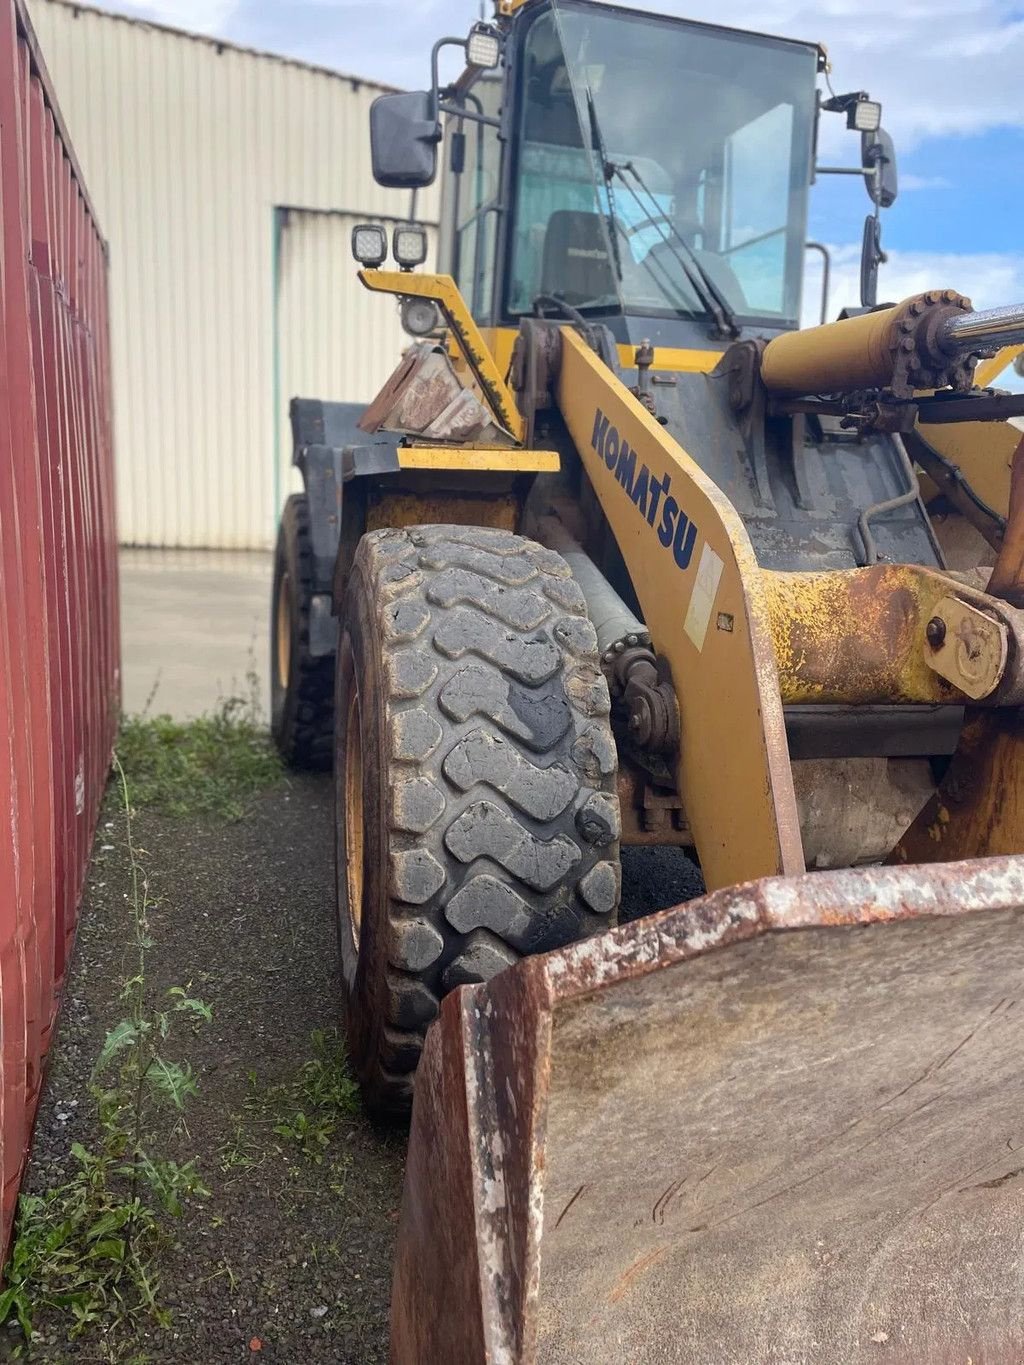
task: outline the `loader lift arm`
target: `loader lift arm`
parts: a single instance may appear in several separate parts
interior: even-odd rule
[[[562,358],[557,391],[559,407],[625,559],[654,642],[669,663],[680,712],[681,741],[676,759],[678,789],[689,815],[707,887],[714,888],[765,875],[802,873],[803,856],[766,595],[746,529],[726,497],[573,330],[562,330]]]

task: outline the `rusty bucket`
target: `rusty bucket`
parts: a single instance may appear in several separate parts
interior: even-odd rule
[[[767,879],[715,894],[518,966],[445,1000],[419,1069],[392,1298],[391,1358],[395,1365],[641,1362],[886,1362],[1019,1362],[1024,1360],[1024,905],[1024,857]]]

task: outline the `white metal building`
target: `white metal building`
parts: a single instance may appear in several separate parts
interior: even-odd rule
[[[124,544],[255,548],[271,544],[279,504],[298,480],[291,469],[286,406],[291,395],[354,400],[371,399],[396,363],[403,343],[395,303],[361,289],[350,252],[350,230],[357,221],[407,217],[410,195],[377,187],[369,166],[368,110],[381,85],[60,0],[29,0],[32,18],[110,248],[112,341],[120,536]],[[430,192],[419,197],[419,221],[436,219],[436,197]]]

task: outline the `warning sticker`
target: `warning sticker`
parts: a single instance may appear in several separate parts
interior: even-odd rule
[[[699,650],[703,648],[723,568],[723,561],[706,542],[702,549],[698,565],[695,582],[684,623],[684,631]]]

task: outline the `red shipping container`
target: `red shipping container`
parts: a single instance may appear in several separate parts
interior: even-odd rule
[[[106,249],[22,0],[0,0],[0,326],[0,709],[6,720],[6,742],[0,757],[0,1168],[0,1255],[5,1255],[39,1093],[41,1071],[53,1027],[116,729],[119,701],[119,636],[108,325]]]

